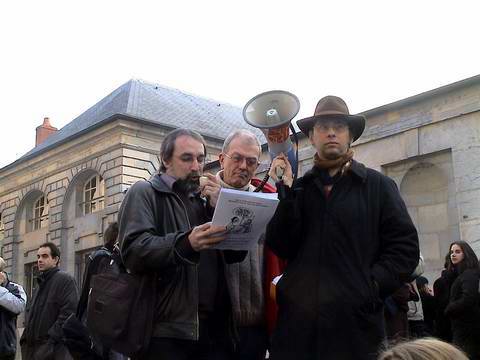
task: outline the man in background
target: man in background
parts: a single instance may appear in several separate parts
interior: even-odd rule
[[[37,263],[40,274],[36,279],[37,285],[31,304],[27,310],[26,319],[26,325],[20,341],[23,360],[63,360],[71,358],[67,349],[62,342],[63,334],[62,327],[64,322],[76,309],[78,301],[78,294],[75,281],[71,275],[59,269],[60,251],[54,243],[46,242],[40,246],[37,252]]]
[[[24,289],[19,285],[10,281],[7,274],[4,270],[6,266],[6,263],[2,257],[0,257],[0,360],[15,360],[17,340],[16,329],[17,316],[24,311],[26,303],[26,295]]]

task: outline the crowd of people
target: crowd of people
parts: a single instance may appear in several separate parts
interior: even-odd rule
[[[385,301],[385,312],[386,326],[388,339],[392,342],[396,342],[406,339],[422,338],[431,336],[457,346],[461,349],[472,359],[480,359],[480,326],[479,263],[476,254],[468,243],[462,241],[452,242],[445,262],[444,269],[439,277],[433,284],[433,290],[429,285],[428,281],[424,276],[420,276],[410,283],[406,283]]]
[[[327,95],[318,102],[314,115],[296,122],[315,150],[313,168],[296,180],[291,157],[281,153],[273,159],[269,174],[277,186],[266,184],[262,192],[278,192],[279,204],[260,241],[250,250],[220,250],[215,247],[226,238],[226,226],[212,225],[211,220],[222,188],[254,192],[261,180],[254,178],[262,151],[256,135],[246,130],[235,131],[227,137],[219,155],[220,171],[216,174],[202,173],[208,149],[201,134],[187,129],[176,129],[166,135],[160,149],[161,169],[148,180],[136,182],[127,192],[118,214],[118,222],[109,226],[104,236],[105,246],[91,255],[80,294],[72,277],[59,269],[60,249],[50,242],[41,245],[37,253],[39,272],[35,294],[27,306],[25,329],[20,340],[23,360],[76,359],[91,360],[126,359],[125,355],[99,338],[89,325],[87,313],[102,313],[103,304],[89,302],[94,277],[104,272],[115,259],[122,262],[127,274],[147,285],[154,306],[126,308],[118,317],[128,317],[130,324],[150,328],[146,345],[132,351],[132,359],[187,360],[191,359],[232,360],[297,359],[348,360],[465,359],[464,351],[470,359],[480,359],[479,263],[474,251],[466,242],[453,242],[446,258],[445,268],[431,291],[425,278],[415,276],[420,257],[418,235],[395,183],[384,175],[356,161],[351,146],[362,134],[365,127],[365,117],[351,114],[342,98]],[[11,329],[15,327],[17,315],[25,308],[25,294],[20,285],[10,282],[2,268],[0,274],[0,359],[13,359],[16,351]],[[146,323],[135,324],[136,315],[148,311]],[[420,337],[382,351],[387,341],[394,343]],[[2,329],[10,329],[6,338]],[[275,278],[275,291],[270,291]]]

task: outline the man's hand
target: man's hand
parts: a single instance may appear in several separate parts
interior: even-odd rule
[[[194,227],[191,233],[189,234],[188,239],[192,247],[195,251],[199,251],[203,250],[208,249],[212,246],[222,241],[226,238],[226,226],[213,226],[210,222]]]
[[[217,202],[221,187],[215,175],[210,174],[206,172],[203,176],[208,179],[200,179],[200,185],[201,195],[207,198],[209,202],[210,206],[215,207]]]
[[[4,271],[0,272],[0,286],[2,286],[6,285],[7,281],[7,277],[5,273],[3,272]]]
[[[291,187],[293,182],[293,174],[291,166],[286,155],[282,153],[275,157],[272,161],[269,173],[269,176],[276,182],[282,180],[285,185]],[[280,169],[283,171],[283,175],[281,179],[277,176],[277,170]]]

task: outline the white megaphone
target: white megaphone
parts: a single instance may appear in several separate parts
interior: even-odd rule
[[[258,94],[247,102],[243,109],[243,116],[246,122],[254,127],[261,129],[265,135],[272,158],[283,152],[286,154],[292,149],[292,143],[290,139],[289,126],[292,119],[298,114],[300,107],[299,99],[293,94],[282,90],[274,90]]]
[[[300,107],[299,99],[293,94],[289,92],[281,90],[274,90],[258,94],[247,102],[243,109],[243,116],[245,121],[252,126],[261,129],[267,140],[270,154],[272,159],[281,153],[288,155],[293,154],[293,147],[290,138],[289,128],[291,127],[290,121],[298,114]],[[260,191],[268,180],[268,170],[267,174],[259,186],[256,191]],[[281,180],[283,176],[283,170],[277,168],[275,170],[277,177]],[[294,168],[295,179],[298,160],[298,155],[291,167]],[[295,137],[294,130],[292,126],[292,131]]]

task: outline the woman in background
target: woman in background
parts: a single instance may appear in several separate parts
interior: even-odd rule
[[[480,359],[480,323],[479,290],[479,281],[480,279],[478,259],[470,245],[462,240],[451,244],[450,249],[450,259],[449,270],[454,274],[455,278],[451,286],[450,293],[450,300],[444,312],[450,319],[451,323],[453,338],[453,343],[465,351],[471,360]]]

